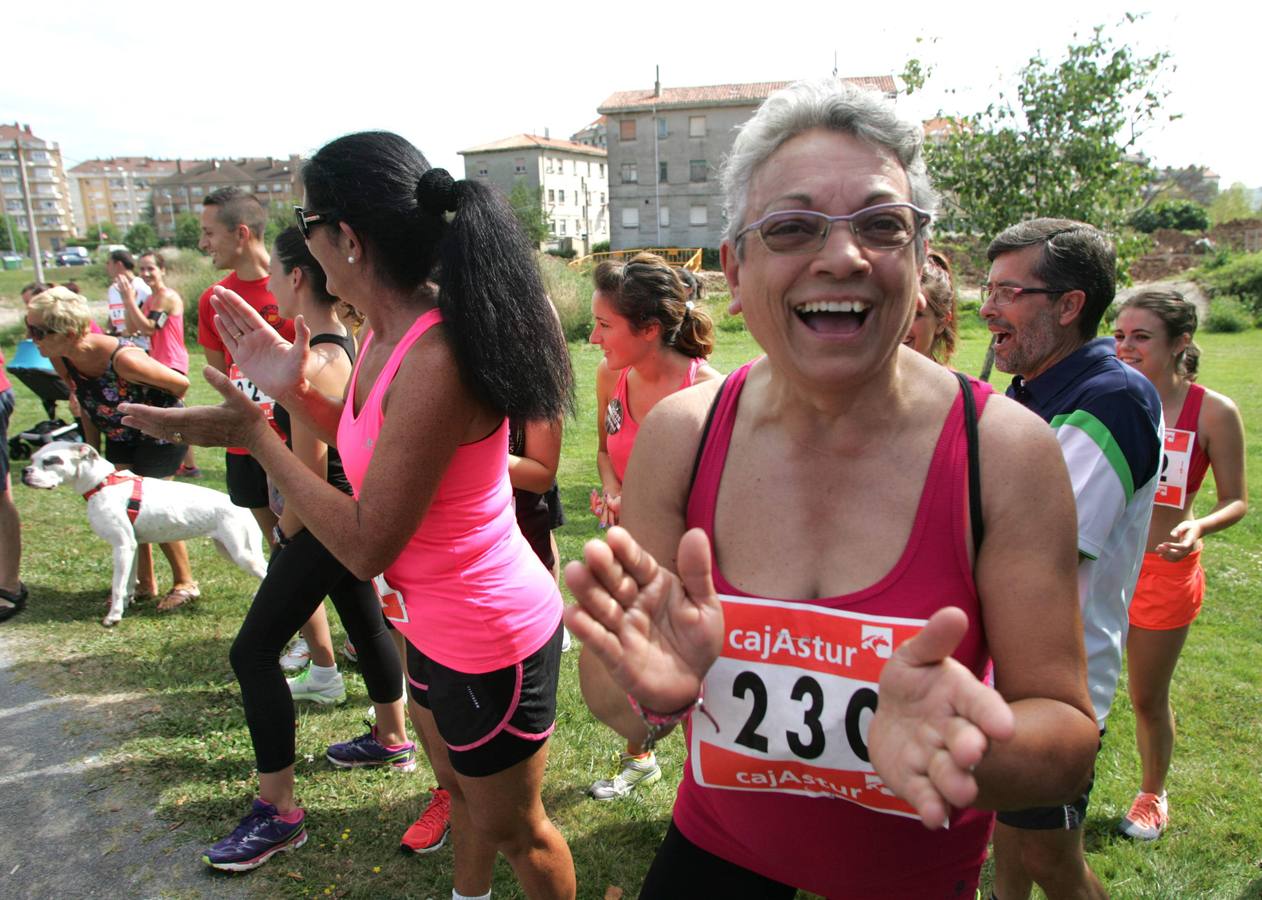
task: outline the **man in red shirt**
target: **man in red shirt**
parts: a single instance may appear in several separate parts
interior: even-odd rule
[[[255,196],[237,187],[225,187],[210,193],[203,201],[199,248],[210,255],[216,268],[233,270],[218,284],[244,297],[285,339],[294,340],[293,321],[280,317],[276,300],[267,288],[271,259],[263,239],[267,220],[266,210]],[[250,508],[270,543],[277,517],[270,510],[266,472],[243,448],[227,448],[226,477],[229,494],[233,504]],[[198,339],[205,352],[207,362],[234,380],[241,391],[265,408],[270,418],[272,401],[243,376],[234,364],[216,328],[210,300],[212,289],[207,289],[199,299]]]

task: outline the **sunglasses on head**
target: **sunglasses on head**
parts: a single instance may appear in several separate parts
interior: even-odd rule
[[[328,212],[324,213],[318,212],[309,212],[300,206],[294,206],[295,219],[303,238],[309,240],[312,226],[322,224],[333,224],[338,220],[335,214]]]

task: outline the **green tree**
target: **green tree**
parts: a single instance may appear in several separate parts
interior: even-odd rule
[[[1235,220],[1255,217],[1258,212],[1253,206],[1249,189],[1243,183],[1235,182],[1230,188],[1220,192],[1209,207],[1209,219],[1216,225]]]
[[[1166,92],[1157,85],[1168,55],[1139,56],[1126,42],[1118,44],[1098,25],[1084,43],[1069,46],[1063,59],[1053,64],[1036,55],[1021,71],[1014,101],[1002,96],[981,112],[959,119],[959,127],[928,148],[928,163],[938,187],[944,191],[943,228],[988,237],[1018,221],[1039,216],[1065,217],[1085,221],[1112,232],[1121,228],[1142,204],[1142,189],[1148,180],[1146,165],[1132,151],[1145,125],[1158,117]]]
[[[551,222],[543,208],[541,187],[532,192],[524,179],[518,179],[510,192],[508,199],[514,213],[532,242],[537,244],[548,239],[551,234]]]
[[[264,238],[266,246],[270,248],[273,244],[276,237],[285,229],[295,224],[293,205],[278,201],[270,204],[268,220],[266,225]]]
[[[154,249],[158,243],[158,236],[155,228],[147,222],[141,221],[129,228],[124,238],[123,243],[136,252]]]
[[[1194,231],[1202,231],[1208,228],[1210,223],[1209,216],[1205,208],[1198,204],[1187,200],[1163,200],[1140,210],[1132,217],[1131,224],[1137,230],[1149,234],[1160,228]]]
[[[123,233],[121,228],[113,223],[107,221],[98,223],[92,228],[93,232],[98,235],[102,243],[122,243]]]
[[[22,255],[26,254],[29,243],[26,233],[18,225],[12,216],[0,214],[0,250],[7,251],[12,251]]]
[[[189,212],[182,212],[176,215],[175,224],[175,245],[180,248],[187,249],[196,249],[201,238],[201,223],[197,216]]]

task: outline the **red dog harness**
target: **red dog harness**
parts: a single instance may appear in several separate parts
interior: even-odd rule
[[[128,473],[112,472],[98,484],[83,494],[85,501],[90,500],[91,497],[104,488],[129,481],[133,483],[132,493],[127,504],[127,514],[129,519],[134,525],[139,515],[143,481],[141,477]]]

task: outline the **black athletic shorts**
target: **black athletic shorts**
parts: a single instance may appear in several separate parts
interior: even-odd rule
[[[497,774],[530,757],[544,745],[554,728],[563,630],[560,625],[540,650],[516,664],[486,673],[474,674],[460,672],[433,661],[408,643],[407,675],[413,700],[433,713],[437,728],[447,747],[453,768],[462,775],[476,777]]]
[[[184,444],[160,443],[153,441],[120,442],[106,438],[105,458],[118,467],[125,467],[137,475],[158,478],[167,478],[174,475],[185,457],[188,447]]]
[[[1084,825],[1090,794],[1093,788],[1095,772],[1093,765],[1090,779],[1082,795],[1070,803],[1062,805],[1043,807],[1035,807],[1019,810],[998,812],[996,817],[998,822],[1011,827],[1026,830],[1078,830]],[[1101,742],[1097,749],[1097,754],[1102,746],[1102,741],[1105,731],[1101,730],[1100,734]]]
[[[10,471],[10,461],[8,449],[8,427],[15,403],[14,394],[12,387],[0,392],[0,490],[2,490]]]
[[[656,853],[639,895],[640,900],[687,897],[756,898],[760,900],[793,900],[797,893],[796,889],[721,858],[695,845],[682,834],[672,819],[665,837]]]
[[[247,455],[226,453],[226,482],[231,502],[236,506],[252,509],[269,507],[269,494],[266,471],[252,456]]]

